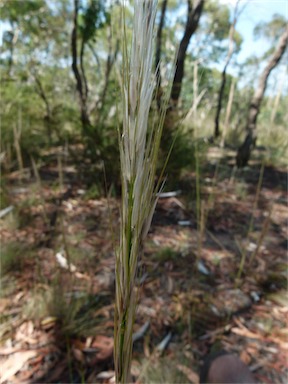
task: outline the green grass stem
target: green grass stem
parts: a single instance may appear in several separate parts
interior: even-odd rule
[[[119,112],[123,120],[123,129],[118,131],[119,137],[122,191],[121,212],[120,239],[119,250],[116,254],[116,266],[115,270],[116,282],[114,345],[114,355],[116,382],[124,384],[131,382],[130,371],[132,352],[132,336],[138,298],[138,293],[136,285],[136,277],[139,261],[143,252],[143,242],[149,230],[157,200],[157,193],[161,187],[162,181],[161,176],[155,188],[155,178],[161,138],[165,114],[170,92],[169,86],[159,119],[153,119],[150,127],[149,114],[153,98],[156,82],[155,72],[153,68],[154,38],[155,40],[154,28],[157,6],[157,0],[146,1],[135,0],[131,50],[129,49],[125,22],[125,9],[122,5],[122,30],[123,42],[122,51],[121,108]]]

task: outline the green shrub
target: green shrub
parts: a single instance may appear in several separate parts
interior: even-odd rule
[[[184,172],[191,172],[195,171],[196,167],[196,156],[198,160],[198,164],[202,164],[206,156],[208,145],[203,139],[195,139],[191,131],[186,131],[173,134],[170,140],[169,145],[165,144],[165,147],[162,148],[162,152],[165,154],[161,157],[159,164],[159,168],[163,167],[164,161],[171,145],[174,142],[170,158],[167,165],[165,174],[168,174],[167,184],[169,188],[177,188],[174,182],[178,182]]]

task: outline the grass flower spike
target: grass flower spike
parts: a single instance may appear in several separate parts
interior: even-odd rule
[[[155,188],[155,177],[158,154],[164,119],[164,111],[157,124],[150,126],[149,114],[156,82],[153,68],[154,38],[154,27],[157,5],[157,0],[134,0],[134,12],[132,45],[129,55],[125,26],[124,5],[123,9],[123,21],[122,25],[123,41],[122,96],[123,131],[119,135],[122,187],[120,249],[116,256],[116,288],[114,354],[116,377],[117,383],[129,383],[129,376],[132,352],[132,337],[137,301],[137,293],[135,282],[138,262],[142,252],[142,245],[150,226],[156,203],[159,186]]]

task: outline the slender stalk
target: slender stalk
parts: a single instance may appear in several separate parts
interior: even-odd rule
[[[123,130],[119,134],[122,191],[120,240],[120,247],[116,255],[116,291],[114,345],[114,358],[117,383],[129,383],[130,379],[130,371],[132,352],[132,335],[138,297],[135,281],[138,263],[143,251],[143,242],[148,232],[157,200],[157,191],[159,191],[160,183],[155,187],[155,179],[157,160],[167,103],[170,90],[168,90],[163,105],[158,124],[148,124],[149,113],[156,81],[155,74],[153,70],[154,34],[154,27],[157,5],[157,0],[134,0],[134,13],[132,43],[131,49],[129,52],[125,24],[125,18],[124,3],[122,3],[122,33],[123,41],[122,58],[123,62],[121,91],[122,95],[121,103],[123,123]]]
[[[197,141],[196,140],[195,147],[195,157],[196,179],[196,206],[197,228],[197,255],[196,257],[197,261],[197,265],[201,258],[202,248],[202,233],[201,229],[202,225],[202,220],[201,216],[202,212],[201,207],[202,206],[200,188],[200,177],[199,154]],[[195,271],[197,274],[198,268]]]
[[[23,176],[23,172],[24,166],[22,155],[20,142],[22,131],[22,112],[20,107],[18,110],[18,124],[13,125],[14,143],[14,145],[16,153],[18,165],[21,176],[22,177]]]
[[[261,165],[260,172],[258,180],[255,198],[252,210],[252,212],[248,229],[247,233],[247,237],[248,239],[250,234],[253,230],[254,224],[254,215],[258,205],[260,195],[263,179],[264,172],[265,166],[265,161],[263,160]]]
[[[223,132],[220,145],[222,149],[224,147],[225,141],[227,134],[229,126],[229,122],[231,113],[234,95],[235,85],[235,80],[233,77],[232,82],[230,88],[228,99],[228,101],[226,111],[225,120],[223,130]]]
[[[258,238],[257,245],[255,250],[252,254],[249,261],[249,268],[251,267],[256,256],[257,256],[261,246],[269,228],[269,227],[271,220],[272,209],[272,205],[271,205],[268,211],[268,215],[267,215],[263,224],[261,232]]]
[[[251,217],[247,233],[247,239],[249,239],[250,235],[250,234],[253,230],[254,224],[254,217],[255,211],[257,208],[259,200],[263,178],[265,166],[265,162],[263,160],[261,167],[258,181],[257,185],[256,194],[253,206],[252,211]],[[266,233],[270,219],[270,213],[268,216],[268,220],[265,220],[264,225],[261,232],[256,249],[256,252],[253,253],[250,260],[250,266],[255,256],[258,253],[260,246],[262,243],[264,236]],[[242,249],[238,243],[237,244],[241,254],[241,259],[238,272],[237,275],[237,281],[240,279],[246,262],[248,251],[247,249]]]

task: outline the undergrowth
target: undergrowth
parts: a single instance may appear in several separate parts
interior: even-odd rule
[[[25,264],[25,260],[33,255],[33,250],[26,245],[24,245],[18,242],[11,242],[1,247],[1,275],[4,275],[10,272],[15,272],[23,270]]]

